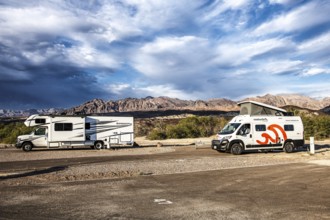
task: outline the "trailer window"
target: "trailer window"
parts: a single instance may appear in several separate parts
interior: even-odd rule
[[[294,131],[294,125],[284,125],[284,130],[287,131]]]
[[[266,131],[266,125],[255,125],[255,130],[258,131]]]
[[[36,120],[35,118],[35,123],[38,124],[45,124],[46,123],[46,119],[38,118]]]
[[[55,123],[55,131],[72,131],[73,129],[73,124],[71,123]]]

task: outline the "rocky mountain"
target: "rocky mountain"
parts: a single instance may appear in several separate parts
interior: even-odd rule
[[[95,99],[85,103],[79,106],[71,108],[66,110],[65,113],[70,115],[77,113],[89,114],[98,113],[125,112],[153,111],[180,110],[204,111],[208,110],[223,111],[238,111],[237,103],[233,101],[225,99],[214,99],[207,101],[199,100],[195,101],[187,100],[182,100],[174,98],[164,97],[147,97],[139,99],[133,98],[128,98],[116,101],[106,101],[99,99]]]
[[[305,96],[304,96],[297,94],[292,94],[272,95],[268,94],[264,96],[260,96],[244,99],[247,100],[251,100],[260,102],[279,107],[289,106],[287,105],[296,106],[301,108],[305,108],[313,110],[321,110],[321,109],[326,107],[326,106],[330,105],[330,99],[329,97],[325,98],[322,100],[318,100]]]
[[[45,114],[43,115],[57,114],[63,111],[63,109],[59,109],[51,108],[49,109],[36,109],[18,110],[14,110],[0,109],[0,117],[25,117],[29,116],[33,114]]]
[[[27,116],[33,114],[64,114],[68,115],[83,114],[110,113],[121,113],[126,112],[131,113],[133,112],[138,113],[147,112],[147,116],[150,115],[150,117],[159,115],[158,112],[165,112],[167,114],[184,114],[197,113],[201,115],[205,114],[208,112],[212,112],[212,114],[217,114],[217,112],[231,112],[240,110],[236,104],[242,101],[252,100],[279,107],[292,106],[296,106],[304,109],[308,109],[316,111],[320,110],[328,114],[330,110],[330,96],[321,100],[314,99],[309,97],[296,94],[289,94],[275,95],[267,94],[267,95],[248,98],[240,101],[234,101],[222,98],[206,100],[198,100],[194,101],[190,100],[181,100],[176,98],[162,97],[148,97],[139,99],[135,98],[128,98],[115,101],[111,100],[109,101],[105,101],[101,99],[94,99],[75,107],[64,110],[56,109],[51,109],[35,110],[35,109],[20,111],[0,110],[0,117]]]

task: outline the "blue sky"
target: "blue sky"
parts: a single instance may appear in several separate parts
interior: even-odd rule
[[[0,108],[15,109],[61,107],[71,107],[94,98],[101,98],[105,100],[115,100],[128,97],[165,96],[189,100],[219,98],[226,98],[237,100],[252,96],[270,94],[297,93],[316,98],[330,97],[330,0],[268,0],[263,1],[235,0],[96,0],[75,1],[48,0],[42,1],[0,0]]]

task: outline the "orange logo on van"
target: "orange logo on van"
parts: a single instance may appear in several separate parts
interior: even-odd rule
[[[275,143],[279,143],[279,135],[276,129],[278,129],[282,134],[284,141],[288,138],[287,137],[286,133],[282,127],[276,124],[272,124],[267,127],[267,129],[271,131],[275,134],[275,138],[273,138],[267,133],[262,133],[264,134],[260,135],[266,139],[263,141],[261,141],[257,140],[256,142],[261,145],[269,144],[270,142]]]

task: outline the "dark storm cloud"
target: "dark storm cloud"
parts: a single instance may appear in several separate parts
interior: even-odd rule
[[[105,91],[102,88],[97,82],[97,80],[94,75],[78,68],[60,65],[49,65],[42,67],[28,67],[25,73],[29,76],[24,80],[13,77],[10,78],[9,76],[7,80],[0,80],[1,91],[2,95],[0,97],[0,108],[27,108],[62,107],[68,107],[79,104],[84,101],[98,97],[104,98]],[[13,69],[12,74],[18,73]]]

